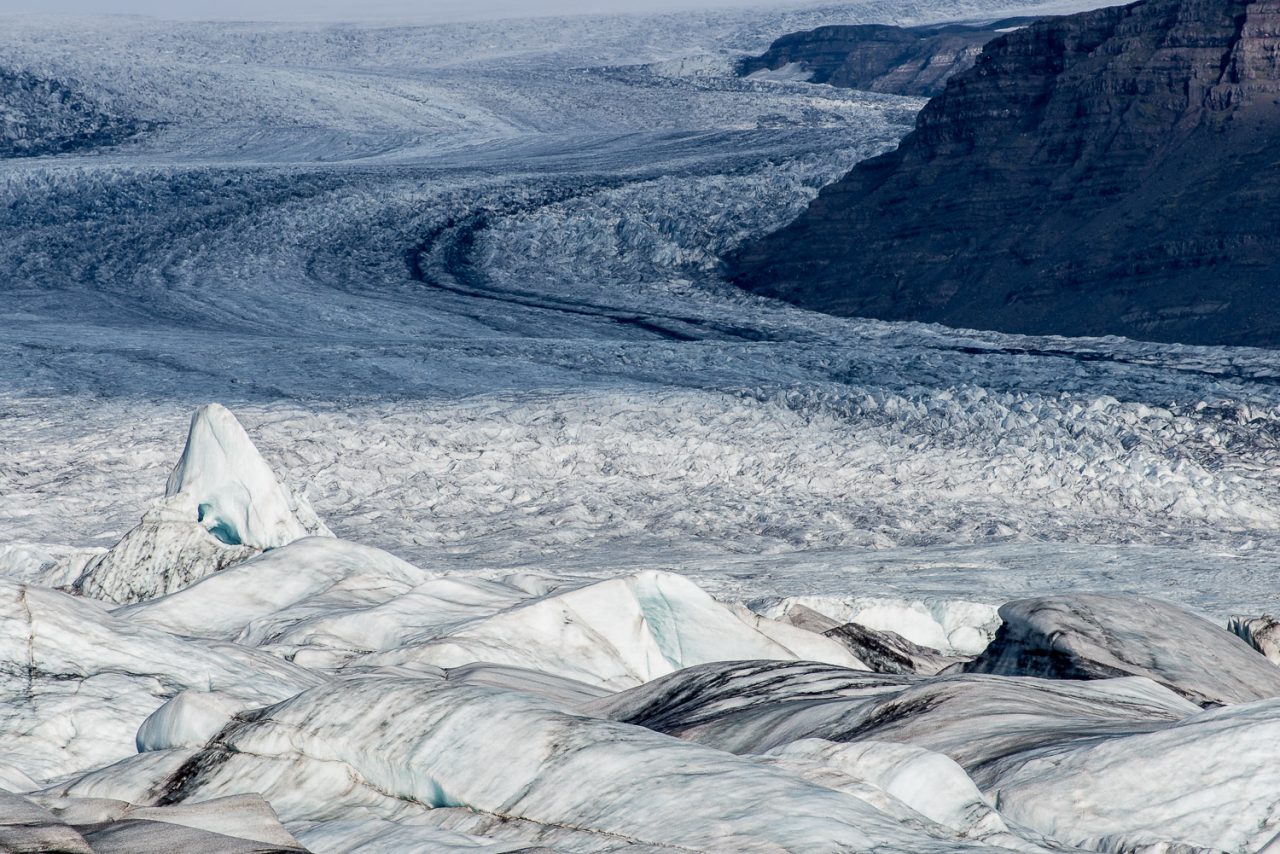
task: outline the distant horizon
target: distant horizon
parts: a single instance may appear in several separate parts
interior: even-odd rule
[[[401,20],[457,21],[540,16],[690,11],[715,8],[832,5],[836,0],[657,0],[618,0],[603,3],[598,0],[436,0],[426,3],[409,0],[369,0],[360,4],[347,0],[212,0],[107,0],[0,0],[0,15],[56,15],[95,16],[112,15],[140,16],[177,20],[313,22]]]

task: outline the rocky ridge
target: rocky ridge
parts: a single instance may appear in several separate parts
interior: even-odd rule
[[[885,25],[834,25],[786,35],[775,40],[763,55],[744,58],[737,69],[740,77],[791,69],[806,75],[809,82],[885,93],[930,97],[941,93],[951,76],[972,66],[986,43],[1004,31],[1031,23],[1031,18],[1012,18],[985,24],[954,24],[913,27]]]
[[[1114,334],[1155,341],[1272,346],[1280,343],[1280,313],[1274,311],[1280,268],[1280,167],[1280,3],[1219,0],[1145,0],[1134,4],[1041,21],[990,42],[973,68],[952,78],[896,150],[865,162],[824,191],[794,223],[730,256],[731,276],[744,288],[831,313],[1030,333],[1082,336]]]

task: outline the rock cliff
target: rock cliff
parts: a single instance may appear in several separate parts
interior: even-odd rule
[[[1006,19],[989,24],[904,27],[884,25],[828,26],[784,36],[776,40],[763,55],[742,60],[738,69],[741,76],[793,69],[811,82],[886,93],[927,97],[939,94],[949,77],[972,66],[984,44],[1004,31],[1028,24],[1034,19]]]
[[[1280,1],[1146,0],[1134,4],[1045,20],[990,42],[973,68],[952,78],[920,114],[916,128],[894,151],[860,164],[842,180],[826,188],[797,221],[728,258],[733,280],[745,288],[832,313],[1042,334],[1087,335],[1118,334],[1146,340],[1280,346],[1280,49]]]

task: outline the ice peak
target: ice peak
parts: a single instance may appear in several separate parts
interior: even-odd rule
[[[167,483],[166,497],[186,496],[196,508],[197,521],[217,539],[229,545],[247,545],[262,549],[276,548],[311,534],[296,515],[297,501],[280,483],[235,416],[224,406],[214,403],[200,407],[193,415],[185,448]]]
[[[199,408],[192,417],[185,448],[167,483],[165,497],[148,510],[139,525],[126,534],[112,549],[91,561],[71,587],[80,593],[118,603],[141,602],[176,590],[264,551],[313,535],[333,536],[303,497],[295,495],[279,481],[233,414],[221,405],[211,404]]]

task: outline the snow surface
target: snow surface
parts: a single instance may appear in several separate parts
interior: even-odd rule
[[[1280,610],[1280,355],[1266,351],[1023,337],[817,316],[734,291],[719,277],[718,254],[784,222],[857,160],[887,149],[912,126],[920,100],[732,76],[733,59],[787,32],[833,23],[990,19],[1043,7],[1003,0],[905,2],[413,26],[162,23],[148,19],[3,19],[0,71],[48,81],[140,133],[123,141],[94,137],[70,154],[0,159],[0,783],[35,823],[0,825],[105,850],[197,850],[218,815],[317,851],[670,851],[1257,850],[1280,834],[1274,699],[1205,711],[1167,686],[1231,688],[1210,702],[1270,697],[1270,664],[1226,633],[1227,616]],[[1123,678],[1080,681],[1012,675],[872,673],[837,640],[787,622],[803,608],[967,658],[996,638],[1006,601],[1088,591],[1161,597],[1210,619],[1193,630],[1119,603],[1096,651],[1144,664]],[[1236,627],[1262,647],[1266,620]],[[243,798],[260,793],[284,827]]]

